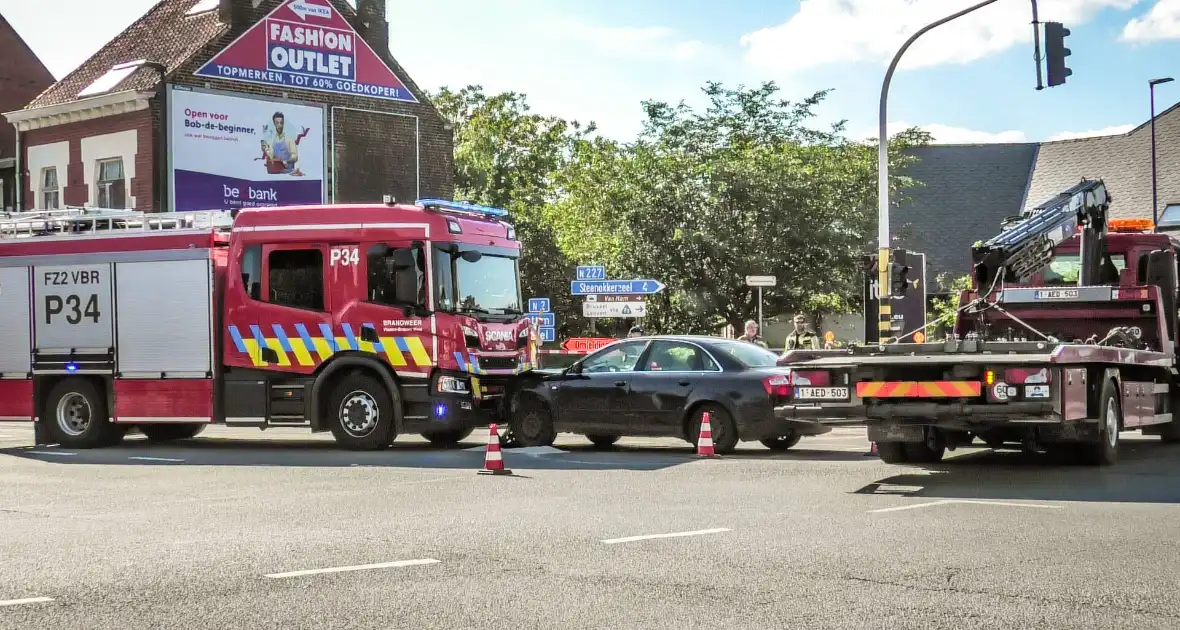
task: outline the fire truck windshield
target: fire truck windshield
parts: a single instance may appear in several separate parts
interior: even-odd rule
[[[435,278],[438,309],[442,311],[471,314],[478,317],[513,318],[521,315],[517,260],[515,251],[499,248],[483,247],[464,244],[441,246],[435,252],[436,269]]]
[[[1077,284],[1081,269],[1080,255],[1076,253],[1057,253],[1053,258],[1049,265],[1045,270],[1043,285],[1047,286],[1066,285],[1073,285]],[[1119,253],[1111,253],[1109,256],[1112,264],[1120,272],[1126,267],[1126,255]]]

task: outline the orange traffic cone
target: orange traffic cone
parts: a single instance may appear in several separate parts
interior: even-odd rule
[[[491,423],[485,458],[484,469],[480,470],[478,474],[485,475],[512,475],[512,470],[504,468],[504,463],[501,450],[497,424]]]
[[[697,454],[701,457],[715,458],[719,456],[715,452],[711,434],[710,416],[709,412],[702,413],[702,419],[698,441],[697,450]]]

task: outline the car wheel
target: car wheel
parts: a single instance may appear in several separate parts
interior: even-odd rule
[[[353,372],[344,377],[332,390],[327,409],[331,430],[337,443],[348,450],[380,450],[391,444],[396,435],[396,426],[394,420],[394,400],[383,382],[374,376],[363,372]]]
[[[552,415],[546,406],[539,401],[530,398],[521,400],[510,423],[512,435],[516,445],[525,447],[538,446],[549,446],[554,442],[556,435]]]
[[[612,447],[620,438],[620,436],[614,435],[586,435],[587,439],[598,449],[606,449]]]
[[[1113,380],[1108,380],[1103,386],[1100,398],[1100,419],[1098,441],[1079,445],[1079,453],[1082,463],[1094,466],[1102,466],[1114,464],[1117,460],[1119,444],[1119,430],[1122,418],[1117,385]]]
[[[909,462],[909,455],[905,443],[899,442],[879,442],[876,444],[878,457],[885,463],[892,464],[903,464]]]
[[[138,426],[139,430],[152,442],[161,442],[193,438],[204,430],[206,424],[194,423],[184,424],[143,424]]]
[[[46,402],[46,412],[55,441],[63,447],[86,449],[114,445],[125,435],[126,427],[115,426],[110,421],[105,397],[91,381],[81,378],[71,378],[62,381],[52,388]]]
[[[705,403],[696,408],[693,412],[690,425],[693,438],[692,443],[697,446],[704,414],[709,413],[711,434],[715,452],[719,454],[728,454],[734,451],[739,440],[736,425],[733,419],[725,409],[716,403]]]
[[[769,438],[765,438],[760,441],[765,447],[773,451],[780,452],[786,451],[797,444],[801,439],[801,435],[793,432],[786,435]]]
[[[446,431],[428,432],[420,434],[435,446],[444,448],[453,447],[457,445],[472,434],[474,430],[471,428]]]

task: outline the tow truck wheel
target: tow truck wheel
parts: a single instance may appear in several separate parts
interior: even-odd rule
[[[1100,401],[1099,437],[1096,442],[1081,444],[1079,450],[1080,459],[1086,464],[1096,466],[1113,465],[1117,460],[1119,441],[1119,429],[1121,425],[1121,407],[1119,403],[1118,388],[1113,380],[1108,380],[1103,386]]]
[[[330,428],[337,443],[348,450],[380,450],[391,444],[396,435],[393,400],[390,393],[381,381],[367,372],[351,372],[333,387],[326,411],[330,420]]]
[[[586,435],[587,439],[592,443],[595,448],[602,449],[606,449],[612,447],[620,438],[620,436],[614,435]]]
[[[63,447],[85,449],[114,445],[121,439],[126,428],[114,426],[110,421],[105,398],[91,381],[81,378],[69,378],[58,383],[51,390],[46,401],[46,413],[54,440]]]
[[[792,433],[787,435],[770,438],[764,438],[759,442],[772,451],[783,452],[798,444],[802,437],[797,433]]]
[[[905,443],[899,442],[877,442],[877,453],[879,457],[884,463],[893,464],[903,464],[909,462],[909,455]]]
[[[440,447],[454,447],[472,434],[474,430],[471,428],[446,431],[428,432],[420,434],[435,446]]]
[[[193,438],[204,430],[206,425],[198,423],[187,423],[185,424],[147,424],[139,425],[139,429],[151,442],[158,442],[169,441]]]
[[[551,412],[540,402],[529,397],[520,401],[510,423],[510,428],[513,440],[516,444],[523,447],[542,446],[551,446],[556,437],[556,433]]]

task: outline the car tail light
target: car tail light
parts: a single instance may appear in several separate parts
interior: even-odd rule
[[[825,371],[791,371],[792,381],[792,385],[797,386],[826,386],[830,385],[831,378],[829,373]]]
[[[786,374],[775,375],[764,379],[763,384],[765,389],[770,396],[785,398],[790,397],[792,385],[792,380],[790,374]]]
[[[768,377],[763,381],[764,389],[773,397],[790,397],[794,386],[829,386],[831,381],[831,374],[825,371],[799,371],[789,370],[785,373]]]

